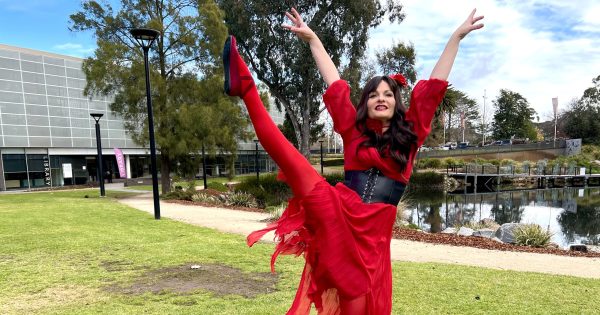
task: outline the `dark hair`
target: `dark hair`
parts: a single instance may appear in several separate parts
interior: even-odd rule
[[[417,138],[416,134],[412,130],[412,124],[405,120],[405,115],[407,110],[402,99],[401,92],[401,86],[394,80],[386,76],[378,76],[373,78],[367,83],[363,89],[361,97],[357,107],[357,112],[355,125],[362,135],[368,138],[360,144],[359,147],[376,147],[381,157],[391,156],[394,161],[399,165],[401,172],[405,170],[408,162],[411,149],[416,144]],[[388,129],[382,134],[378,134],[367,127],[368,110],[367,105],[369,94],[377,89],[379,85],[382,81],[386,82],[390,87],[394,94],[396,103],[393,116],[391,120]]]

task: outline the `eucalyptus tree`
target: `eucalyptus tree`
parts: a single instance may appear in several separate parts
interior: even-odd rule
[[[310,144],[316,140],[311,134],[311,129],[323,127],[318,123],[319,115],[323,109],[322,97],[325,87],[312,58],[309,47],[279,25],[287,22],[284,13],[293,6],[301,13],[308,24],[319,36],[333,61],[341,71],[342,77],[348,81],[353,91],[358,91],[365,74],[362,70],[361,63],[364,59],[369,30],[379,25],[386,17],[391,21],[401,22],[404,17],[401,5],[392,0],[385,2],[378,0],[359,1],[345,0],[298,0],[291,3],[287,1],[259,0],[217,0],[222,10],[226,13],[225,20],[230,32],[237,37],[239,49],[249,64],[257,79],[266,85],[274,99],[276,106],[284,111],[291,125],[295,139],[300,151],[307,157]]]
[[[73,31],[92,31],[97,41],[97,48],[92,57],[85,59],[82,66],[88,81],[84,92],[88,95],[110,95],[115,96],[109,108],[124,118],[126,128],[136,142],[142,144],[147,141],[145,74],[142,51],[129,33],[129,29],[142,27],[156,29],[160,33],[150,52],[150,72],[157,144],[160,154],[161,185],[163,193],[169,191],[170,173],[177,161],[189,158],[190,153],[198,152],[203,143],[213,154],[218,150],[227,151],[232,159],[236,156],[237,138],[245,137],[245,121],[238,106],[229,98],[218,92],[222,90],[222,68],[220,56],[223,43],[227,35],[223,13],[213,0],[121,0],[118,10],[103,1],[83,1],[80,11],[71,15],[69,28]]]

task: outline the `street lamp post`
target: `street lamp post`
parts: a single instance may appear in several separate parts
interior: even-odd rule
[[[325,174],[324,173],[323,156],[323,140],[319,140],[318,142],[320,143],[320,159],[321,175]]]
[[[95,125],[97,149],[97,178],[99,183],[100,189],[100,196],[103,197],[105,196],[105,189],[104,185],[103,168],[102,152],[101,141],[99,120],[104,115],[100,113],[91,113],[90,115],[95,121]]]
[[[155,219],[160,219],[160,209],[157,171],[156,152],[154,135],[153,116],[151,95],[150,88],[149,70],[148,53],[151,46],[159,34],[157,30],[140,28],[130,30],[130,33],[143,50],[144,56],[146,88],[148,116],[149,139],[150,145],[152,181],[153,190],[154,212]]]
[[[255,145],[255,164],[257,180],[257,184],[259,181],[259,173],[260,169],[258,164],[259,162],[259,157],[258,146],[259,140],[255,139],[254,141]]]

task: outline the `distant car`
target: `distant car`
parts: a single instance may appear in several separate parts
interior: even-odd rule
[[[465,149],[469,147],[469,142],[460,142],[457,146],[458,149]]]
[[[448,149],[452,150],[457,148],[457,143],[455,142],[448,142],[443,146],[448,147]]]
[[[424,152],[431,151],[432,149],[432,148],[424,146],[420,146],[422,147],[419,147],[418,151],[420,152]]]

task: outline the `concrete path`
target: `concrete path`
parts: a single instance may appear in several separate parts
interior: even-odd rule
[[[391,244],[391,255],[393,260],[417,262],[432,262],[456,264],[505,270],[526,271],[600,279],[600,258],[573,257],[543,254],[499,251],[457,246],[441,245],[394,239]],[[235,210],[176,204],[161,201],[161,217],[172,219],[225,232],[247,235],[251,232],[266,227],[264,221],[269,216],[265,214]],[[137,196],[118,200],[128,206],[153,214],[152,193],[146,193]],[[264,236],[263,241],[273,241],[273,232]],[[113,187],[119,190],[123,188]]]

